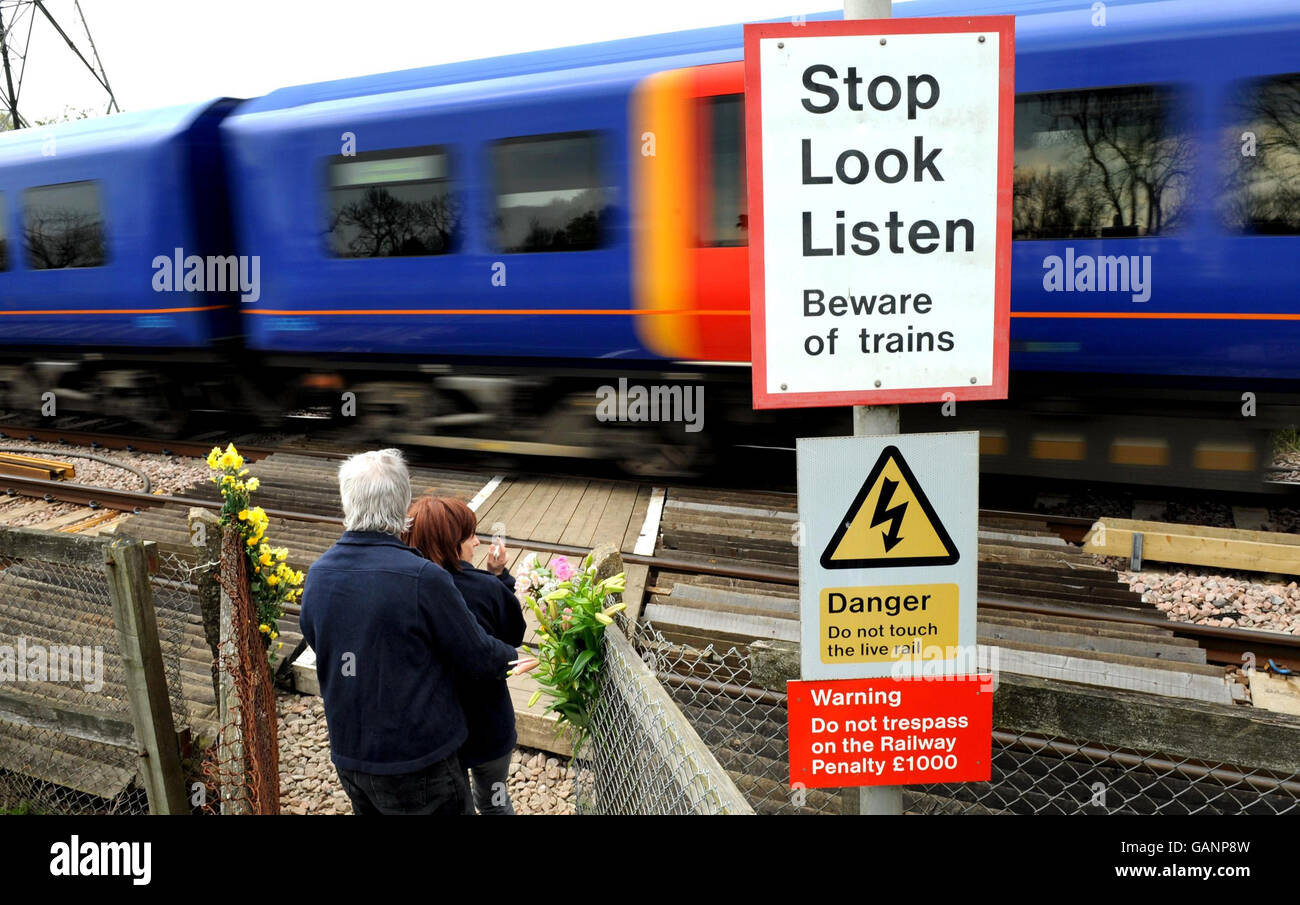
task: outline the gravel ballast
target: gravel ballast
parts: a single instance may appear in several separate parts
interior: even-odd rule
[[[329,740],[322,699],[318,696],[281,692],[276,695],[279,727],[281,809],[286,814],[352,814],[351,804],[340,784],[334,767],[329,758]],[[573,814],[573,770],[554,755],[528,748],[517,748],[512,757],[508,785],[513,806],[518,814]]]
[[[70,463],[75,469],[74,483],[127,491],[143,491],[143,483],[139,477],[128,470],[89,459],[66,455],[70,452],[90,454],[112,461],[129,465],[145,473],[152,483],[151,491],[173,494],[208,479],[212,473],[203,460],[189,457],[93,448],[11,438],[0,442],[0,451],[40,450],[21,454],[41,456]]]
[[[1212,574],[1197,570],[1170,572],[1149,570],[1140,572],[1120,571],[1120,576],[1134,592],[1142,594],[1143,600],[1154,605],[1172,620],[1207,625],[1279,632],[1300,636],[1300,589],[1294,580],[1287,583],[1259,581],[1260,576],[1247,573]]]

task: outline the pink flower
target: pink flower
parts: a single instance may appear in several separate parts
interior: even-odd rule
[[[561,557],[551,563],[551,567],[555,577],[561,581],[567,580],[575,574],[575,570],[566,557]]]

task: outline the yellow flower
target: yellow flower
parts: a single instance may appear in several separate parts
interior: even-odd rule
[[[276,552],[276,557],[277,561],[284,562],[287,558],[288,552],[287,548],[279,548]]]
[[[220,453],[219,447],[214,447],[208,455],[206,460],[209,467],[214,469],[218,467],[218,464]]]
[[[248,491],[251,492],[257,491],[260,487],[260,480],[257,478],[251,478],[245,482],[245,486]]]
[[[278,638],[278,632],[274,631],[270,631],[270,638],[273,640],[277,638]]]
[[[268,633],[270,630],[269,624],[263,623],[259,625],[259,632],[264,633]]]
[[[277,585],[279,582],[279,578],[274,575],[270,575],[266,577],[266,581],[268,585],[273,586]]]
[[[252,547],[257,543],[257,538],[249,538],[247,541],[247,546]]]
[[[239,471],[239,476],[245,476],[249,474],[249,470],[245,468],[244,468]]]
[[[222,477],[221,482],[223,486],[233,485],[235,482],[233,477],[227,474]]]
[[[238,513],[238,519],[243,522],[249,518],[249,512],[246,508]]]
[[[271,558],[269,553],[263,553],[258,557],[258,562],[262,565],[270,566],[271,562]]]
[[[233,463],[233,458],[228,452],[221,455],[218,460],[218,467],[224,470],[230,467]]]

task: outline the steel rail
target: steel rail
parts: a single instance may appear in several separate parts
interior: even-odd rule
[[[98,449],[138,452],[204,458],[216,443],[209,441],[183,440],[156,440],[126,435],[43,427],[26,427],[0,423],[0,440],[59,443],[67,445],[89,446]],[[324,458],[340,458],[345,454],[316,450],[282,450],[270,447],[240,445],[239,451],[246,461],[256,461],[277,452],[292,452]]]
[[[1126,623],[1160,628],[1197,641],[1219,655],[1218,661],[1241,665],[1241,654],[1254,653],[1257,662],[1271,656],[1285,660],[1289,666],[1300,669],[1300,637],[1254,630],[1169,621],[1155,617],[1124,613],[1121,608],[1088,610],[1046,604],[1008,600],[980,595],[979,604],[993,609]],[[0,476],[0,493],[38,497],[133,512],[150,506],[167,505],[220,509],[222,502],[163,494],[149,494],[43,479]],[[798,586],[798,574],[796,570],[747,565],[739,566],[700,557],[679,557],[622,553],[624,563],[692,574],[703,574]],[[589,552],[588,548],[522,538],[506,537],[507,544],[523,550],[581,557]],[[269,517],[342,526],[342,517],[280,509],[265,509]],[[989,515],[1040,519],[1039,514],[1021,514],[992,510]],[[1209,641],[1224,643],[1230,656],[1224,657],[1221,648],[1205,646]],[[1073,518],[1069,522],[1090,524],[1090,520]],[[488,535],[478,535],[486,543],[493,538]]]

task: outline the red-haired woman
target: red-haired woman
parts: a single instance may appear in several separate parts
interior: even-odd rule
[[[409,509],[410,525],[401,540],[448,571],[470,610],[486,633],[518,648],[527,630],[520,605],[514,593],[514,579],[505,568],[506,554],[504,547],[494,547],[486,563],[488,571],[472,566],[473,551],[478,545],[476,515],[462,500],[445,497],[424,497],[413,502]],[[481,815],[514,814],[507,790],[507,777],[511,756],[517,740],[513,704],[504,678],[490,681],[467,679],[460,683],[460,696],[469,734],[460,751],[460,762],[471,774],[475,806]]]

